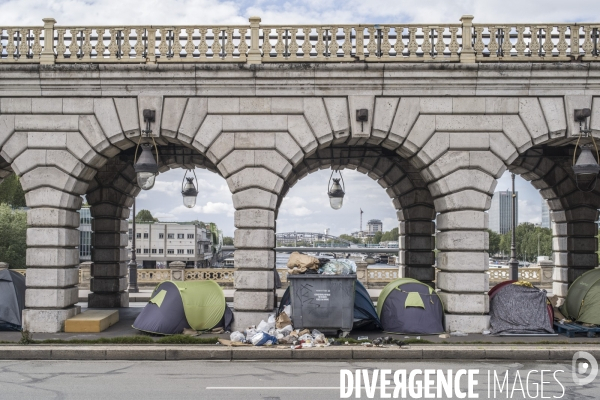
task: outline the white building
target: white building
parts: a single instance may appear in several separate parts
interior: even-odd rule
[[[210,262],[216,250],[213,240],[213,233],[199,224],[182,222],[136,222],[136,259],[145,269],[162,268],[167,268],[171,262],[178,261],[186,262],[186,268],[203,267],[211,267]],[[128,243],[129,257],[131,251],[133,235],[133,223],[129,221],[129,239]],[[220,234],[216,241],[222,244],[222,238]]]
[[[367,222],[367,236],[371,237],[376,235],[375,234],[378,232],[383,232],[383,225],[381,220],[376,219],[372,219]]]
[[[80,222],[78,229],[80,233],[80,240],[79,247],[80,261],[91,261],[91,244],[92,228],[91,223],[92,219],[90,210],[89,206],[84,206],[79,210]]]

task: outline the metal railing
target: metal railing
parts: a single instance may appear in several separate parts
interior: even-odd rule
[[[275,25],[261,25],[259,17],[250,17],[248,25],[225,26],[215,25],[158,26],[154,25],[124,26],[57,26],[53,18],[44,19],[44,26],[14,27],[0,27],[0,63],[37,63],[46,64],[69,63],[196,63],[227,62],[255,64],[277,62],[353,62],[357,60],[372,62],[515,62],[599,61],[600,57],[600,23],[473,24],[473,16],[462,16],[460,24],[344,24],[283,26]]]

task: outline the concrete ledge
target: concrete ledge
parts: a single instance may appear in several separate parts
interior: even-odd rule
[[[546,345],[542,348],[532,348],[532,345],[459,345],[431,346],[427,345],[411,346],[408,350],[395,347],[387,348],[343,346],[294,350],[287,348],[249,347],[229,347],[213,345],[40,345],[0,345],[0,360],[157,360],[249,360],[280,359],[313,360],[367,359],[410,360],[452,359],[457,360],[521,360],[570,361],[577,351],[585,351],[600,359],[600,349],[594,345]]]
[[[183,346],[175,348],[166,348],[166,360],[232,360],[232,352],[231,348],[221,347],[207,347],[209,346],[198,347]]]

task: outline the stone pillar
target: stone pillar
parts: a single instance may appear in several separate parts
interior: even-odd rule
[[[367,268],[368,266],[366,262],[358,261],[355,263],[357,267],[357,278],[366,288],[368,284],[368,270]]]
[[[78,275],[79,253],[77,246],[79,245],[79,214],[75,211],[81,207],[81,198],[48,187],[27,192],[26,196],[28,205],[40,204],[40,207],[32,207],[27,213],[28,222],[27,239],[27,263],[25,309],[23,313],[23,329],[32,332],[61,332],[64,328],[64,321],[80,313],[80,308],[75,305],[78,301]]]
[[[128,242],[127,234],[129,209],[104,203],[91,206],[92,222],[92,257],[93,263],[91,271],[90,288],[91,292],[88,297],[88,308],[116,308],[129,306],[129,298],[126,290],[128,286],[127,273],[127,266],[128,256],[126,247]]]
[[[243,329],[248,326],[258,324],[262,319],[266,319],[275,307],[274,286],[275,252],[274,211],[261,209],[244,209],[235,211],[235,225],[237,229],[234,234],[234,243],[236,250],[234,255],[236,269],[235,274],[234,311],[235,309],[234,329]],[[251,193],[246,193],[257,189],[252,189],[234,195],[234,205],[238,203],[240,195],[251,195]],[[275,200],[271,204],[275,205]]]
[[[261,18],[255,16],[249,18],[251,29],[250,33],[251,35],[251,39],[250,48],[247,55],[247,64],[262,64],[262,54],[260,48],[259,38],[260,32],[260,26]]]
[[[172,280],[175,281],[184,281],[185,279],[185,269],[186,265],[184,262],[180,261],[174,261],[169,264],[169,268],[171,269],[172,273]]]
[[[598,227],[596,223],[598,216],[598,211],[594,208],[584,206],[565,211],[551,211],[551,215],[553,235],[554,266],[553,283],[553,294],[562,297],[566,297],[569,286],[582,274],[598,266],[597,241]]]
[[[45,65],[43,64],[51,65],[55,63],[54,42],[54,25],[56,24],[56,20],[53,18],[43,18],[44,26],[44,46],[42,51],[40,55],[40,64]]]
[[[401,268],[405,277],[416,279],[434,287],[435,273],[433,266],[435,262],[435,255],[433,250],[435,249],[435,223],[432,221],[435,217],[435,208],[419,205],[403,210],[402,213],[405,219],[399,223],[399,252]]]
[[[439,252],[437,259],[437,266],[439,270],[437,277],[437,287],[446,309],[446,328],[450,331],[460,331],[472,333],[480,332],[489,326],[489,316],[485,315],[489,312],[489,301],[487,293],[489,285],[489,277],[486,272],[489,266],[489,260],[487,251],[489,244],[488,232],[484,231],[488,228],[488,214],[481,210],[459,210],[445,212],[438,215],[437,222],[437,247]]]

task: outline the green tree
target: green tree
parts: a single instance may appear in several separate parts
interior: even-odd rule
[[[136,221],[143,222],[158,222],[158,219],[153,217],[153,216],[149,210],[143,209],[138,212],[136,216]]]
[[[373,243],[377,243],[376,244],[381,242],[383,236],[383,232],[379,231],[377,232],[376,232],[373,239]]]
[[[338,236],[340,237],[339,238],[353,243],[356,244],[360,243],[360,239],[359,239],[347,234],[342,234]]]
[[[26,268],[26,249],[27,213],[24,211],[14,210],[7,204],[0,204],[0,261],[8,263],[11,268]]]
[[[231,246],[234,245],[233,239],[232,237],[224,236],[223,239],[223,245],[227,245]]]
[[[25,195],[19,180],[18,176],[15,174],[11,174],[0,183],[0,204],[5,203],[14,208],[26,207]]]
[[[518,225],[515,234],[515,241],[517,256],[520,260],[525,260],[531,262],[535,262],[538,255],[538,243],[539,245],[539,256],[552,256],[552,231],[548,228],[537,227],[530,223],[523,223]],[[511,239],[512,233],[510,231],[501,236],[500,245],[500,250],[510,257]]]
[[[393,228],[393,229],[384,233],[381,239],[381,241],[398,241],[399,239],[399,235],[398,228]]]
[[[488,251],[490,255],[494,255],[500,252],[501,236],[501,235],[495,232],[488,229],[489,239],[489,251]]]

